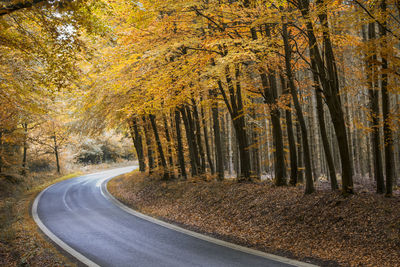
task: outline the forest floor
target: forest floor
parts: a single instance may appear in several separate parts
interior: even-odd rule
[[[310,262],[324,266],[400,266],[400,197],[397,193],[392,199],[375,194],[369,190],[359,188],[358,193],[345,198],[338,192],[322,190],[310,195],[304,195],[302,187],[276,187],[268,181],[253,183],[239,183],[232,181],[219,182],[196,179],[185,181],[177,181],[165,182],[156,177],[149,177],[136,171],[111,180],[108,185],[109,191],[123,203],[141,212],[195,231],[231,242],[271,253]]]
[[[38,227],[32,218],[30,213],[32,204],[37,195],[44,189],[52,184],[84,174],[114,167],[132,165],[132,161],[116,164],[105,164],[88,166],[82,167],[78,166],[73,170],[67,171],[71,173],[60,178],[60,174],[52,173],[31,173],[24,177],[19,176],[9,177],[0,174],[0,266],[75,266],[75,260],[66,257],[63,253],[58,251],[45,235],[40,232]]]

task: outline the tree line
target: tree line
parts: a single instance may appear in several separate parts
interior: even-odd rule
[[[270,173],[276,185],[305,183],[305,193],[315,192],[315,183],[323,176],[329,180],[332,190],[341,189],[344,194],[354,194],[354,179],[375,181],[377,193],[392,194],[399,168],[398,116],[399,100],[399,60],[399,7],[397,1],[308,1],[158,1],[110,5],[117,43],[103,44],[101,73],[96,75],[98,81],[91,83],[92,93],[88,99],[95,104],[100,116],[127,123],[137,152],[141,171],[159,169],[164,179],[212,174],[221,181],[227,173],[236,173],[237,181],[250,181]]]
[[[397,0],[363,1],[294,0],[284,1],[221,0],[113,2],[105,0],[79,3],[36,1],[5,6],[0,11],[1,18],[22,35],[7,36],[7,26],[2,31],[6,41],[3,45],[21,54],[26,75],[32,75],[34,69],[41,71],[31,79],[23,79],[31,89],[34,81],[51,104],[62,95],[69,97],[75,106],[69,116],[62,118],[63,126],[79,117],[75,127],[92,135],[113,127],[131,135],[141,171],[159,171],[164,179],[212,176],[219,180],[234,176],[240,183],[270,177],[277,186],[305,183],[305,193],[312,193],[321,180],[328,179],[332,190],[341,189],[344,194],[353,194],[355,181],[363,183],[374,182],[377,192],[391,197],[400,168],[399,123],[399,65],[400,7]],[[47,22],[48,14],[40,16],[42,29],[19,26],[14,17],[28,10],[30,14],[40,14],[52,9],[56,11]],[[48,41],[38,44],[25,29],[48,33]],[[1,125],[1,129],[19,129],[20,117],[15,116],[10,125]],[[12,85],[19,73],[14,72],[6,88],[22,88]],[[16,46],[16,40],[34,40],[25,47]],[[31,65],[35,58],[41,59],[39,65]],[[35,52],[25,56],[26,48]],[[21,99],[14,99],[15,108]],[[32,94],[22,90],[20,95]],[[73,10],[73,16],[69,16],[68,10]],[[33,18],[27,16],[25,23]],[[34,114],[40,113],[36,106]]]

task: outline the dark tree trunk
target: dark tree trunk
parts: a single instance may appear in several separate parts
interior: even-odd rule
[[[195,123],[193,119],[191,110],[189,106],[187,104],[185,107],[186,111],[186,115],[188,123],[192,138],[191,139],[192,144],[193,148],[194,156],[196,163],[197,170],[197,174],[203,174],[201,165],[202,163],[201,162],[199,150],[199,145],[197,142],[196,134],[196,130]]]
[[[291,48],[289,42],[289,34],[287,29],[287,25],[285,22],[283,25],[283,36],[284,42],[285,58],[286,74],[288,78],[289,86],[296,112],[297,118],[299,122],[302,135],[302,141],[303,147],[305,168],[306,182],[306,186],[305,193],[308,194],[313,193],[315,190],[313,180],[312,168],[311,161],[311,157],[309,147],[308,137],[306,125],[302,110],[297,94],[297,90],[295,86],[291,62],[292,57],[292,53]]]
[[[155,119],[155,117],[153,114],[149,114],[149,117],[153,131],[160,160],[162,168],[162,172],[163,172],[162,178],[165,180],[167,180],[173,177],[170,177],[169,169],[168,168],[164,154],[162,144],[159,135]]]
[[[24,175],[26,174],[27,160],[27,152],[28,148],[27,144],[28,130],[28,125],[27,123],[23,123],[22,125],[24,130],[24,134],[23,149],[23,154],[22,167],[21,174]]]
[[[252,108],[252,116],[254,121],[252,124],[251,129],[252,147],[251,151],[252,153],[252,157],[251,162],[253,163],[252,172],[253,170],[253,175],[255,179],[260,180],[261,171],[260,167],[259,152],[259,137],[257,123],[257,116],[255,108]],[[253,104],[255,101],[255,99],[253,99]]]
[[[384,124],[384,143],[385,163],[386,185],[386,196],[392,196],[393,187],[394,167],[394,159],[393,134],[391,128],[390,98],[390,93],[388,90],[388,75],[387,44],[386,38],[387,34],[386,25],[387,27],[386,16],[385,21],[379,25],[379,34],[382,39],[381,50],[382,69],[381,74],[382,107],[382,111]],[[380,7],[382,14],[386,14],[387,6],[386,0],[382,0]]]
[[[139,131],[136,118],[132,118],[130,123],[129,124],[130,129],[131,137],[133,141],[135,149],[137,153],[139,165],[139,171],[141,172],[145,172],[146,168],[142,141],[142,137]]]
[[[292,120],[292,117],[290,107],[290,101],[288,104],[288,109],[285,110],[286,124],[287,133],[289,146],[290,164],[290,178],[289,183],[294,186],[296,186],[298,177],[297,155],[296,150],[296,144],[294,136]],[[286,94],[289,94],[289,91],[286,85],[286,83],[284,78],[281,74],[280,78],[281,78],[282,91]]]
[[[317,112],[320,131],[322,141],[325,155],[325,158],[328,166],[329,180],[330,178],[331,188],[332,190],[336,190],[338,189],[338,185],[337,181],[335,168],[333,159],[326,130],[325,120],[324,115],[324,111],[321,93],[320,88],[318,84],[318,80],[316,76],[314,76],[315,90],[316,99],[317,107]]]
[[[295,124],[296,126],[296,137],[297,143],[296,141],[297,149],[298,167],[298,182],[303,183],[304,181],[304,176],[303,155],[301,141],[301,137],[300,126],[297,120]]]
[[[376,48],[374,45],[373,48],[372,55],[367,57],[366,61],[367,65],[368,92],[370,100],[370,105],[372,121],[372,126],[371,124],[372,132],[371,134],[372,148],[373,153],[372,153],[374,169],[374,179],[376,182],[376,191],[379,195],[385,193],[385,184],[383,172],[383,166],[381,150],[381,138],[379,128],[380,121],[379,96],[379,89],[377,73],[377,67],[375,63],[377,60]],[[368,39],[372,41],[376,40],[375,23],[369,23],[368,28]]]
[[[306,26],[311,58],[315,61],[317,69],[312,69],[313,72],[318,74],[322,87],[335,131],[339,149],[342,171],[342,192],[345,194],[354,194],[353,179],[353,168],[350,156],[349,145],[343,110],[339,94],[339,84],[337,76],[337,68],[329,35],[327,17],[325,12],[321,12],[319,16],[322,25],[324,25],[323,36],[325,51],[325,65],[320,52],[312,23],[310,19],[309,0],[299,0],[299,8],[306,21]]]
[[[196,139],[200,157],[200,171],[201,173],[205,173],[206,169],[206,162],[205,155],[203,147],[203,144],[201,136],[201,132],[200,121],[197,106],[195,101],[192,97],[191,102],[192,100],[193,110],[194,126]]]
[[[169,127],[168,122],[165,116],[163,116],[165,132],[166,139],[168,144],[167,148],[168,154],[169,167],[172,168],[174,165],[173,157],[172,152],[172,148],[171,139],[169,131]]]
[[[210,96],[211,96],[213,100],[212,105],[212,117],[213,123],[214,139],[215,153],[216,163],[216,167],[217,179],[220,181],[224,180],[224,160],[223,162],[224,157],[222,148],[221,137],[218,109],[217,95],[215,91],[215,90],[211,91],[210,92]]]
[[[174,113],[175,113],[175,124],[176,132],[177,146],[177,150],[178,158],[180,169],[180,174],[182,178],[186,180],[187,178],[185,163],[184,156],[182,140],[182,137],[180,123],[181,121],[180,116],[180,112],[176,109]]]
[[[150,176],[153,172],[155,166],[154,165],[154,161],[153,152],[152,148],[151,139],[149,135],[150,133],[148,127],[147,121],[145,116],[142,117],[143,123],[144,132],[146,143],[147,150],[148,166],[149,170],[149,174]]]
[[[179,108],[179,109],[182,115],[182,119],[183,119],[186,136],[187,144],[189,149],[189,153],[191,168],[191,175],[195,177],[198,173],[198,171],[195,152],[194,150],[193,143],[194,136],[192,131],[191,130],[187,116],[186,111],[187,110],[183,107]]]
[[[201,115],[203,127],[203,131],[205,143],[207,160],[209,165],[210,170],[212,175],[216,173],[215,172],[213,161],[211,155],[210,147],[209,145],[207,125],[206,123],[204,111],[203,106],[201,106]]]
[[[273,143],[275,147],[274,157],[275,173],[275,184],[278,186],[286,185],[286,170],[284,154],[284,147],[283,142],[282,131],[280,121],[280,112],[276,104],[277,89],[275,76],[271,74],[269,76],[269,82],[266,73],[260,73],[261,80],[264,90],[264,97],[265,101],[269,106],[271,118],[272,127]]]
[[[56,134],[55,131],[53,136],[54,146],[54,150],[56,161],[57,173],[60,173],[60,168],[59,157],[59,153],[58,149],[59,151],[57,140]]]
[[[240,182],[245,181],[249,181],[251,178],[250,166],[251,166],[249,150],[248,149],[248,143],[246,127],[241,91],[239,66],[235,64],[235,76],[236,82],[234,87],[228,64],[225,68],[225,76],[227,84],[229,95],[229,100],[220,80],[218,82],[218,87],[223,97],[225,103],[227,107],[232,120],[236,135],[236,139],[238,143],[238,147],[240,156],[240,172],[238,175],[237,180]]]

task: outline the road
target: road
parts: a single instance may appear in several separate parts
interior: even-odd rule
[[[125,167],[83,176],[63,181],[53,185],[45,190],[36,198],[32,210],[33,217],[43,232],[62,248],[83,263],[92,266],[231,266],[285,266],[302,265],[302,263],[266,254],[257,255],[251,251],[234,249],[205,240],[193,236],[150,221],[145,217],[136,216],[111,200],[105,187],[106,182],[113,177],[132,171],[136,167]]]

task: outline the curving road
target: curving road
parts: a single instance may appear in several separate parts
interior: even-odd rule
[[[33,205],[32,212],[34,219],[44,233],[63,249],[83,263],[90,266],[237,266],[311,266],[307,264],[243,248],[224,242],[219,242],[215,239],[209,239],[204,236],[155,220],[124,207],[109,195],[105,187],[106,182],[113,177],[132,171],[136,167],[126,167],[83,176],[60,182],[42,191],[36,199]]]

